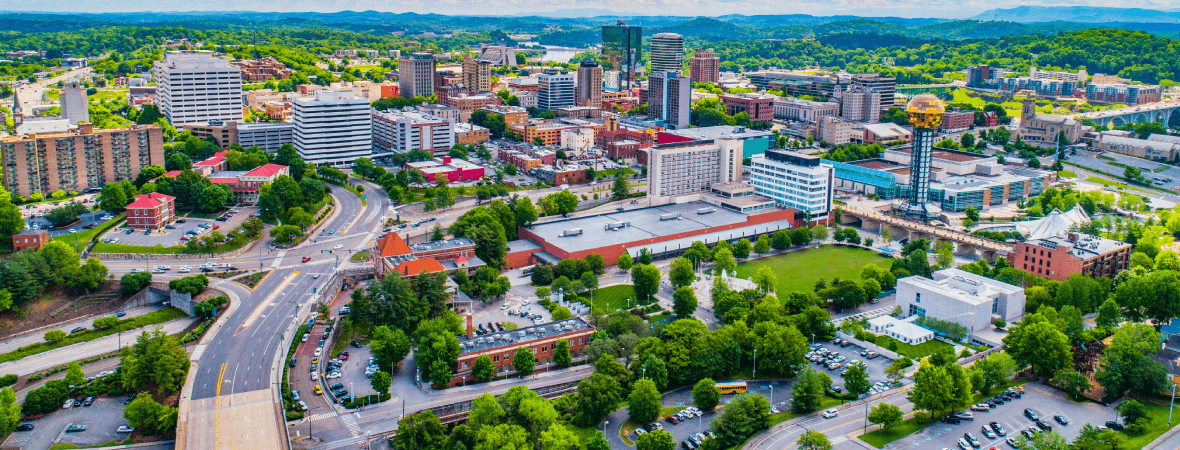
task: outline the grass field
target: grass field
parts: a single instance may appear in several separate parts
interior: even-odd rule
[[[869,433],[859,436],[861,440],[877,448],[885,448],[886,445],[920,430],[926,427],[930,422],[928,418],[922,417],[914,417],[904,421],[887,432],[879,429]]]
[[[1070,171],[1063,170],[1058,172],[1059,177],[1075,177],[1079,176],[1075,173]]]
[[[384,72],[389,70],[378,64],[372,65],[353,65],[348,67],[349,70],[356,69],[363,71],[367,71],[376,70],[380,72]]]
[[[930,355],[946,349],[952,349],[953,346],[944,342],[936,340],[930,340],[917,345],[913,345],[900,342],[888,336],[878,336],[876,340],[877,344],[885,348],[891,348],[886,344],[891,341],[897,343],[897,353],[916,360]]]
[[[1145,417],[1149,418],[1151,422],[1145,433],[1137,436],[1122,433],[1126,438],[1119,447],[1120,450],[1129,450],[1146,448],[1147,444],[1154,440],[1171,428],[1167,425],[1169,409],[1168,405],[1161,405],[1150,402],[1143,402],[1147,409],[1147,413]],[[1180,406],[1177,406],[1172,412],[1180,416]]]
[[[956,89],[953,93],[953,103],[967,103],[980,110],[983,109],[987,102],[982,97],[973,97],[968,95],[969,91],[966,89]],[[1021,103],[1017,101],[1008,101],[1001,104],[1009,116],[1020,117]]]
[[[627,309],[629,304],[632,307],[638,305],[637,298],[633,285],[626,284],[605,287],[595,290],[593,294],[593,307],[599,312],[603,314],[608,314],[615,311]],[[583,295],[579,297],[588,302],[591,300],[591,295]]]
[[[866,264],[875,263],[888,270],[891,259],[880,256],[875,251],[837,246],[822,246],[817,249],[806,249],[739,264],[737,268],[737,276],[744,278],[752,277],[760,267],[767,266],[773,270],[778,280],[777,290],[781,294],[792,292],[813,292],[816,281],[823,279],[829,282],[835,278],[846,279],[859,279],[861,271]]]
[[[1121,190],[1132,190],[1147,194],[1153,193],[1146,190],[1125,184],[1104,179],[1092,176],[1085,180],[1089,182],[1101,184],[1107,187],[1114,187]]]
[[[102,100],[116,100],[125,99],[127,96],[127,91],[98,90],[95,94],[88,96],[90,102],[98,102]]]
[[[73,244],[76,240],[79,246],[85,245],[91,241],[97,235],[106,231],[113,226],[122,221],[125,216],[124,214],[120,214],[112,220],[105,222],[91,229],[81,229],[78,233],[61,235],[52,237],[51,240],[57,240],[69,244]]]

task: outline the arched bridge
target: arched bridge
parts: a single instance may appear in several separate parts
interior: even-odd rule
[[[861,222],[861,228],[867,230],[877,230],[882,227],[889,226],[892,236],[905,236],[912,240],[924,238],[934,242],[942,240],[954,243],[958,254],[968,254],[977,253],[983,258],[993,262],[997,257],[1002,257],[1015,250],[1013,246],[987,239],[982,238],[948,228],[939,227],[916,221],[908,220],[871,210],[865,210],[844,205],[842,222],[847,223]]]
[[[1168,128],[1180,127],[1180,102],[1174,101],[1163,101],[1159,102],[1080,114],[1072,116],[1075,120],[1088,119],[1100,125],[1108,125],[1119,126],[1129,124],[1139,124],[1149,122],[1159,122]]]

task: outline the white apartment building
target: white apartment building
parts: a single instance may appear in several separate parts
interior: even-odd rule
[[[791,97],[780,97],[774,100],[774,116],[778,119],[815,123],[825,117],[834,117],[839,115],[840,104],[836,102],[819,102],[799,99]]]
[[[368,99],[359,97],[350,90],[323,90],[315,92],[315,97],[295,99],[292,117],[295,128],[294,133],[294,145],[300,156],[308,163],[339,165],[349,166],[357,158],[370,156],[372,152],[372,130]]]
[[[278,123],[265,122],[257,123],[236,123],[237,143],[246,149],[257,146],[268,152],[276,152],[283,144],[294,143],[294,133],[295,127],[293,123],[282,122]]]
[[[576,74],[562,73],[560,74],[542,74],[538,75],[539,85],[537,99],[537,107],[546,110],[555,110],[564,107],[576,105]]]
[[[676,197],[709,192],[713,183],[740,183],[742,175],[743,141],[735,139],[714,139],[716,140],[688,141],[655,145],[649,149],[648,161],[650,178],[648,195],[652,198],[653,204],[665,203]]]
[[[537,92],[525,91],[518,91],[513,95],[516,95],[519,101],[519,106],[523,108],[533,107],[537,107],[539,101]]]
[[[212,52],[202,51],[166,51],[164,60],[153,62],[153,76],[156,82],[155,104],[159,107],[160,111],[173,125],[220,120],[226,121],[243,119],[243,100],[240,68],[229,64],[227,60],[213,56]]]
[[[691,79],[676,72],[654,72],[649,79],[648,90],[649,116],[663,121],[663,125],[670,129],[686,129],[690,123]]]
[[[794,152],[769,149],[764,153],[751,156],[751,184],[756,195],[774,200],[777,205],[794,209],[816,216],[826,216],[832,209],[833,198],[834,170],[831,165],[822,163],[820,157]]]
[[[950,268],[934,272],[933,279],[917,276],[908,277],[898,280],[896,300],[904,316],[922,316],[961,324],[971,333],[992,327],[993,316],[1011,322],[1024,315],[1025,299],[1024,289],[958,269]]]
[[[453,122],[424,112],[408,108],[405,110],[371,111],[373,127],[373,147],[376,153],[404,153],[416,150],[424,150],[439,155],[444,155],[455,145],[455,135]]]
[[[680,34],[672,33],[658,33],[652,36],[651,47],[651,57],[650,64],[652,73],[673,72],[679,75],[682,71],[684,52],[684,39]]]

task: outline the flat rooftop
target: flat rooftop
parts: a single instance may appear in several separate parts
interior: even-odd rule
[[[678,130],[668,130],[662,131],[662,133],[689,138],[696,140],[711,140],[723,138],[736,139],[746,139],[771,136],[773,134],[768,131],[761,131],[750,128],[731,126],[716,126],[712,127],[692,128]]]
[[[728,210],[703,202],[685,203],[644,208],[532,225],[530,230],[540,238],[568,252],[576,252],[600,247],[612,243],[624,243],[667,236],[687,232],[698,232],[713,227],[747,222],[748,215]],[[606,229],[607,224],[626,222],[630,224],[615,230]],[[581,234],[570,236],[562,236],[564,231],[581,228]],[[664,215],[677,215],[679,219],[661,220]],[[707,214],[697,214],[700,209],[713,210]]]
[[[1076,232],[1077,238],[1076,242],[1071,242],[1068,236],[1060,236],[1028,241],[1029,244],[1041,246],[1046,248],[1055,249],[1060,245],[1066,244],[1073,245],[1073,249],[1069,253],[1084,260],[1088,260],[1102,256],[1130,245],[1120,241]]]
[[[473,241],[467,238],[457,238],[451,239],[441,240],[418,244],[411,244],[409,246],[414,253],[447,249],[461,248],[474,245]]]
[[[990,159],[990,157],[982,154],[978,154],[963,152],[947,150],[935,148],[932,154],[932,158],[956,162],[967,162]],[[912,154],[912,146],[893,148],[885,151],[894,151],[906,154]]]
[[[847,162],[847,164],[853,165],[870,169],[887,169],[902,166],[898,163],[882,159],[878,159],[870,159]]]
[[[479,336],[468,337],[464,335],[458,336],[461,349],[461,355],[481,352],[502,347],[513,348],[519,347],[520,343],[532,341],[563,334],[579,331],[588,330],[592,328],[589,324],[580,318],[574,318],[553,322]]]

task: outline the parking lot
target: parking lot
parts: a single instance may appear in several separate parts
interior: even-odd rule
[[[841,374],[848,368],[848,364],[854,361],[859,361],[864,363],[871,384],[888,381],[885,375],[885,370],[893,361],[881,355],[871,359],[860,354],[865,349],[856,345],[849,344],[846,348],[828,341],[816,342],[820,350],[825,349],[844,357],[838,368],[830,369],[820,361],[811,363],[815,370],[829,375],[833,381],[833,388],[838,387],[842,389],[844,385]]]
[[[92,227],[100,225],[104,222],[101,218],[108,213],[100,210],[94,212],[90,212],[83,214],[78,217],[78,221],[63,228],[57,229],[51,229],[51,223],[43,217],[26,217],[26,224],[32,229],[41,229],[48,230],[49,236],[56,236],[69,234],[69,228],[79,232],[84,230],[88,226]]]
[[[1027,383],[1022,397],[994,408],[986,412],[974,411],[974,419],[956,424],[937,423],[894,443],[917,448],[958,448],[958,439],[964,437],[964,433],[969,432],[976,437],[985,449],[994,446],[998,448],[1012,448],[1005,441],[1005,437],[988,438],[983,432],[983,426],[993,421],[999,423],[1007,433],[1007,437],[1017,438],[1022,430],[1027,429],[1034,424],[1023,412],[1025,408],[1033,409],[1039,417],[1047,422],[1068,441],[1073,441],[1080,433],[1083,425],[1088,423],[1095,427],[1104,425],[1106,421],[1114,419],[1115,413],[1114,408],[1105,408],[1093,403],[1077,403],[1070,401],[1061,393],[1040,383]],[[1053,415],[1061,415],[1069,420],[1068,425],[1063,426],[1053,420]]]
[[[338,383],[342,384],[349,392],[348,396],[360,397],[377,393],[372,389],[369,377],[365,374],[366,368],[369,364],[370,350],[367,346],[359,348],[350,345],[345,351],[348,352],[348,359],[341,362],[340,374],[339,378],[324,380],[322,385],[325,389]]]
[[[486,328],[489,322],[506,322],[515,324],[521,328],[537,325],[528,316],[539,314],[543,323],[551,322],[551,314],[534,300],[510,294],[505,296],[504,300],[490,304],[482,310],[477,311],[474,315],[474,326],[481,324]],[[522,311],[526,313],[526,318],[518,314],[512,315],[507,312],[512,310]],[[504,305],[509,305],[505,309]]]
[[[235,208],[238,212],[226,221],[221,221],[206,219],[180,217],[173,225],[174,229],[164,229],[144,234],[146,230],[121,227],[115,229],[103,236],[104,243],[108,238],[113,241],[109,243],[151,247],[158,244],[167,247],[179,246],[187,243],[183,238],[191,230],[199,230],[200,225],[205,224],[209,226],[195,236],[199,238],[211,234],[215,229],[223,234],[227,234],[246,221],[257,208],[251,207],[245,208]]]
[[[127,420],[123,418],[124,402],[125,397],[98,397],[90,407],[78,407],[60,410],[47,414],[40,420],[25,422],[34,426],[34,430],[25,432],[18,431],[11,434],[4,444],[4,448],[47,449],[57,443],[69,443],[80,447],[101,444],[114,440],[124,439],[128,437],[128,433],[115,433],[119,426],[128,424]],[[66,433],[65,428],[72,424],[82,424],[87,426],[86,431]]]

